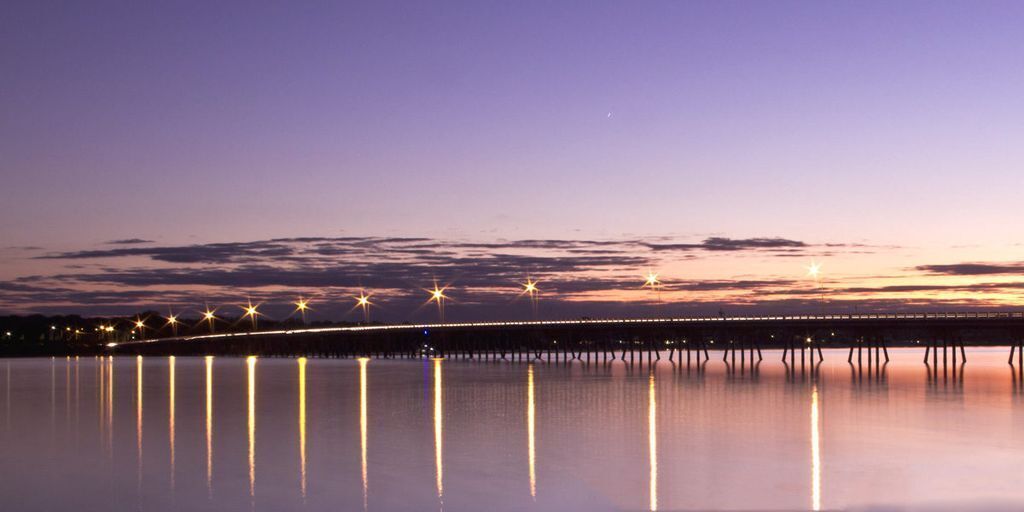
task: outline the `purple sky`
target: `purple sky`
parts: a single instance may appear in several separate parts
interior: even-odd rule
[[[882,277],[929,284],[938,279],[917,267],[969,263],[1014,264],[1021,259],[1021,196],[1024,168],[1024,2],[467,2],[425,3],[79,2],[9,1],[0,10],[0,234],[0,278],[9,288],[30,278],[92,274],[169,263],[146,255],[64,259],[38,256],[108,249],[107,241],[142,237],[160,247],[259,241],[288,237],[423,237],[452,243],[542,239],[624,241],[665,237],[690,245],[714,236],[733,239],[782,238],[808,244],[800,258],[665,258],[615,267],[621,276],[634,276],[655,264],[667,280],[798,279],[811,256],[825,259],[832,278],[847,285],[887,286]],[[80,310],[84,305],[54,298],[33,303],[34,310]],[[0,312],[32,300],[33,291],[17,297],[0,285]],[[872,246],[872,251],[829,251],[826,244]],[[973,291],[954,300],[993,301]],[[240,278],[233,288],[261,287]],[[464,260],[455,275],[472,275]],[[138,297],[133,306],[158,300]]]

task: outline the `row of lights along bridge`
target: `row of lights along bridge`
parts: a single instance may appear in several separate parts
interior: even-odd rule
[[[446,293],[449,286],[439,286],[435,280],[432,288],[423,290],[428,294],[427,304],[433,303],[437,306],[439,320],[444,322],[445,304],[449,297]],[[540,292],[539,282],[528,276],[521,284],[522,289],[518,295],[528,297],[535,315]],[[245,305],[239,306],[242,314],[238,321],[249,321],[253,330],[258,328],[258,318],[264,315],[259,310],[260,305],[249,300]],[[356,302],[352,309],[361,309],[365,322],[370,322],[370,309],[375,305],[371,300],[372,295],[363,290],[353,298]],[[205,323],[210,332],[215,332],[217,322],[222,321],[217,315],[218,308],[207,307],[201,312],[199,323],[189,326],[193,328]],[[129,334],[131,339],[144,338],[147,330],[153,328],[146,324],[146,319],[137,316],[130,326]],[[658,294],[659,300],[662,283],[657,273],[648,271],[640,288],[648,288]],[[310,300],[301,297],[293,303],[295,307],[289,318],[298,314],[305,325],[307,312],[311,310]],[[184,325],[182,318],[171,310],[163,319],[166,323],[161,327],[170,328],[173,335],[177,336],[179,327]],[[821,265],[813,261],[807,268],[807,275],[815,281],[815,285],[820,288]],[[97,333],[109,336],[118,331],[114,325],[101,325],[96,328]],[[83,330],[76,328],[73,332],[69,326],[64,329],[76,336],[81,335]],[[51,326],[51,330],[57,330],[57,326]],[[5,335],[10,338],[11,332]]]

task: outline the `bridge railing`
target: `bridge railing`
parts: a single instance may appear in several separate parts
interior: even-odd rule
[[[193,335],[122,342],[107,344],[112,347],[121,345],[160,342],[201,340],[242,337],[306,334],[385,332],[398,330],[527,327],[553,327],[593,325],[719,323],[748,322],[837,321],[852,322],[876,320],[938,320],[961,319],[1024,319],[1024,312],[934,312],[930,313],[887,313],[800,315],[705,316],[657,318],[592,318],[553,320],[518,321],[459,322],[326,327],[247,332],[235,332]]]

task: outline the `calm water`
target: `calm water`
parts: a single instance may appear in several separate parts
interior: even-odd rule
[[[702,373],[660,362],[654,371],[623,366],[427,361],[155,358],[0,360],[3,407],[0,428],[0,496],[6,510],[227,510],[595,510],[919,508],[1018,508],[1024,505],[1024,399],[1001,349],[973,349],[961,375],[930,375],[920,361],[921,351],[892,350],[893,359],[882,374],[851,371],[842,351],[829,352],[817,375],[787,373],[776,352],[767,352],[758,372],[731,372],[714,357]]]

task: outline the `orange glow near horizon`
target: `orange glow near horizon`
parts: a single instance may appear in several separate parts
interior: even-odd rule
[[[609,253],[645,258],[642,263],[628,262],[546,273],[545,281],[558,291],[550,300],[585,307],[587,302],[595,302],[594,316],[610,303],[649,302],[653,296],[638,289],[656,288],[665,307],[681,302],[702,313],[714,314],[723,306],[781,313],[822,312],[821,297],[807,290],[814,279],[828,283],[826,313],[840,313],[897,308],[904,310],[936,309],[1019,308],[1023,300],[1021,272],[1014,271],[1021,258],[1010,250],[985,246],[925,247],[914,246],[808,243],[807,247],[784,250],[760,249],[704,251],[697,249],[651,251],[630,241],[622,241],[621,247],[610,246]],[[153,294],[154,299],[141,298],[134,302],[140,309],[152,307],[151,302],[170,292],[199,297],[226,293],[223,285],[155,284],[139,288]],[[529,293],[529,282],[466,286],[466,316],[471,316],[479,294]],[[515,253],[554,261],[579,254],[559,249],[527,248]],[[352,295],[356,306],[361,308],[359,288],[335,287],[324,284],[317,292],[326,295]],[[296,288],[270,284],[259,291],[269,297],[295,298]],[[930,268],[957,265],[1003,266],[1005,271],[946,271]],[[117,291],[116,287],[92,283],[66,285],[76,291],[89,292]],[[377,291],[400,302],[411,290],[394,286],[381,288]],[[251,319],[260,316],[262,305],[241,303],[241,314]],[[7,304],[12,311],[31,313],[37,304],[23,301]],[[445,301],[429,286],[424,299],[430,302]],[[389,306],[388,314],[394,319],[407,315],[408,311]],[[454,269],[470,277],[489,278],[489,275],[473,276],[471,269]],[[456,252],[460,258],[473,259],[478,252]],[[164,319],[173,316],[180,331],[180,314],[164,312]],[[445,297],[450,294],[439,281],[435,290]],[[150,320],[144,320],[149,330],[156,328]],[[136,317],[127,326],[139,327]],[[407,306],[410,310],[417,307],[415,299]],[[206,319],[200,305],[200,318]]]

